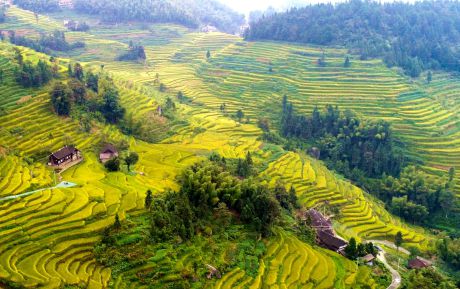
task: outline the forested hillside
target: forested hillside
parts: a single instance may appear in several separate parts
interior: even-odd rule
[[[216,1],[212,0],[201,1],[193,0],[182,1],[172,0],[165,1],[151,0],[144,1],[140,0],[129,1],[127,0],[116,1],[104,0],[75,0],[75,9],[81,12],[100,15],[105,21],[112,22],[138,20],[152,22],[168,22],[180,24],[194,28],[209,24],[215,26],[223,31],[233,33],[237,31],[244,20],[244,16],[237,13]]]
[[[260,19],[256,22],[251,24],[251,28],[246,32],[246,39],[251,40],[265,39],[307,43],[322,45],[344,45],[361,55],[362,60],[372,57],[383,57],[388,66],[401,66],[407,74],[413,77],[419,76],[423,69],[443,69],[455,71],[460,70],[459,59],[459,53],[456,46],[460,38],[460,3],[455,1],[416,2],[412,4],[399,2],[391,3],[365,2],[358,0],[348,2],[335,5],[329,4],[318,4],[299,9],[293,9],[285,13],[274,14]]]

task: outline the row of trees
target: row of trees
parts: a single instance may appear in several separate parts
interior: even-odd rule
[[[130,42],[128,51],[117,57],[118,62],[119,61],[142,61],[142,62],[146,60],[146,56],[145,51],[143,46],[134,44]]]
[[[312,114],[308,116],[298,114],[294,111],[294,107],[285,96],[283,100],[283,109],[281,119],[281,134],[288,138],[295,138],[308,143],[320,150],[319,158],[325,160],[348,177],[352,176],[353,169],[364,173],[368,177],[380,177],[384,173],[391,175],[398,175],[404,162],[403,155],[396,145],[389,123],[382,120],[363,120],[349,110],[343,112],[329,104],[324,111],[320,111],[317,107],[313,110]]]
[[[17,36],[14,31],[9,31],[9,38],[11,43],[20,46],[28,47],[34,49],[35,51],[42,52],[48,54],[52,54],[52,51],[62,51],[66,52],[71,50],[85,47],[85,43],[81,42],[70,43],[66,41],[65,34],[64,32],[55,30],[52,34],[47,34],[41,33],[40,38],[36,40],[22,36]]]
[[[244,21],[244,16],[237,13],[215,0],[184,0],[180,1],[170,0],[165,1],[153,0],[120,0],[116,1],[108,0],[74,0],[75,9],[80,12],[99,15],[106,21],[111,22],[135,21],[158,22],[169,22],[181,24],[189,27],[196,28],[203,24],[210,24],[215,26],[224,31],[234,33]]]
[[[17,48],[15,48],[15,61],[17,64],[14,69],[13,73],[16,81],[18,83],[24,87],[39,87],[48,83],[53,77],[57,76],[57,69],[55,66],[51,67],[46,61],[42,60],[38,60],[36,65],[29,61],[25,61],[21,51]]]
[[[213,155],[213,161],[208,161],[196,164],[183,172],[178,179],[180,187],[179,192],[168,191],[163,195],[155,198],[149,202],[152,216],[151,231],[152,238],[157,241],[163,241],[178,237],[184,240],[192,238],[203,223],[210,222],[214,219],[216,215],[229,214],[231,210],[236,213],[244,223],[252,225],[256,231],[265,236],[270,235],[270,229],[280,216],[282,208],[290,208],[296,205],[297,199],[291,196],[284,190],[278,189],[276,194],[265,186],[260,184],[257,180],[251,178],[242,179],[232,174],[224,159]]]
[[[441,213],[447,218],[452,210],[455,206],[455,195],[453,191],[454,186],[453,181],[454,172],[452,169],[449,176],[441,178],[429,175],[415,166],[406,166],[399,177],[388,176],[384,176],[379,183],[379,187],[376,187],[374,191],[378,193],[379,198],[386,202],[393,213],[400,216],[406,220],[415,223],[423,223],[435,214]]]
[[[360,54],[362,59],[370,57],[383,57],[388,66],[398,66],[403,67],[406,73],[414,77],[418,76],[423,69],[443,69],[460,71],[459,55],[456,49],[456,44],[460,38],[460,3],[456,1],[426,1],[410,3],[400,2],[383,2],[354,0],[337,4],[318,4],[299,9],[292,9],[284,13],[268,15],[259,19],[251,24],[250,29],[246,31],[245,37],[250,40],[263,39],[302,42],[323,45],[343,45]]]
[[[369,254],[371,254],[375,256],[377,256],[378,252],[372,242],[367,243],[363,244],[364,243],[358,243],[355,238],[352,237],[349,242],[347,246],[344,250],[346,257],[352,260],[356,260],[360,257],[363,257]]]
[[[117,88],[112,79],[107,75],[103,73],[97,74],[90,72],[85,73],[81,65],[77,62],[72,69],[70,65],[68,72],[71,79],[66,83],[60,82],[55,84],[50,94],[53,106],[56,113],[60,115],[68,116],[71,112],[72,106],[77,106],[83,110],[94,115],[101,115],[103,120],[108,123],[115,124],[119,122],[123,118],[125,111],[119,103],[119,93]]]
[[[59,1],[57,0],[13,0],[13,3],[24,9],[30,10],[38,13],[39,12],[53,12],[58,11],[60,10]]]

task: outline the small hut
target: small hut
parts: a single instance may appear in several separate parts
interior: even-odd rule
[[[99,155],[99,158],[102,163],[104,163],[111,159],[112,159],[119,156],[119,154],[116,148],[111,144],[106,144],[101,151]]]
[[[375,256],[371,254],[369,254],[361,258],[364,263],[369,266],[373,266],[373,261],[375,260]]]
[[[418,256],[416,258],[409,260],[408,264],[408,268],[411,269],[419,269],[429,267],[433,264],[429,261]]]

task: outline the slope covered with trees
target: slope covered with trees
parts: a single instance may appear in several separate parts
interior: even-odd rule
[[[193,28],[209,24],[215,26],[223,31],[235,33],[243,22],[244,16],[233,11],[229,8],[213,0],[200,1],[194,0],[181,1],[171,0],[165,1],[151,0],[143,1],[139,0],[129,1],[123,0],[119,1],[103,0],[75,0],[75,9],[80,12],[99,15],[104,20],[110,22],[130,21],[134,20],[138,21],[159,22],[168,22],[180,24]]]
[[[423,69],[442,69],[458,71],[460,69],[459,62],[459,56],[456,46],[460,36],[460,3],[453,1],[429,1],[410,3],[397,2],[391,3],[380,3],[372,1],[353,0],[348,2],[335,5],[329,4],[318,4],[299,9],[292,9],[285,13],[281,13],[262,18],[251,24],[251,28],[246,33],[246,39],[250,40],[265,39],[307,43],[322,45],[344,45],[359,53],[362,59],[373,57],[383,57],[388,66],[401,66],[409,76],[415,77],[419,75]]]

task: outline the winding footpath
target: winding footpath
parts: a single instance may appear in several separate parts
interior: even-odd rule
[[[50,190],[60,188],[70,188],[76,186],[77,186],[77,184],[69,182],[64,181],[53,187],[44,188],[28,192],[20,194],[3,197],[0,198],[0,202],[4,201],[13,200],[19,198],[28,196],[42,191],[50,189]]]
[[[391,284],[386,288],[388,289],[396,289],[400,287],[401,283],[401,277],[399,273],[399,272],[389,265],[387,261],[385,256],[386,252],[382,249],[383,250],[379,253],[377,257],[379,261],[381,261],[390,272],[392,276],[392,280]],[[366,241],[371,242],[374,244],[381,244],[391,248],[398,249],[395,244],[389,241],[383,240],[368,240]],[[410,255],[409,251],[405,249],[400,247],[399,251],[407,255]]]

